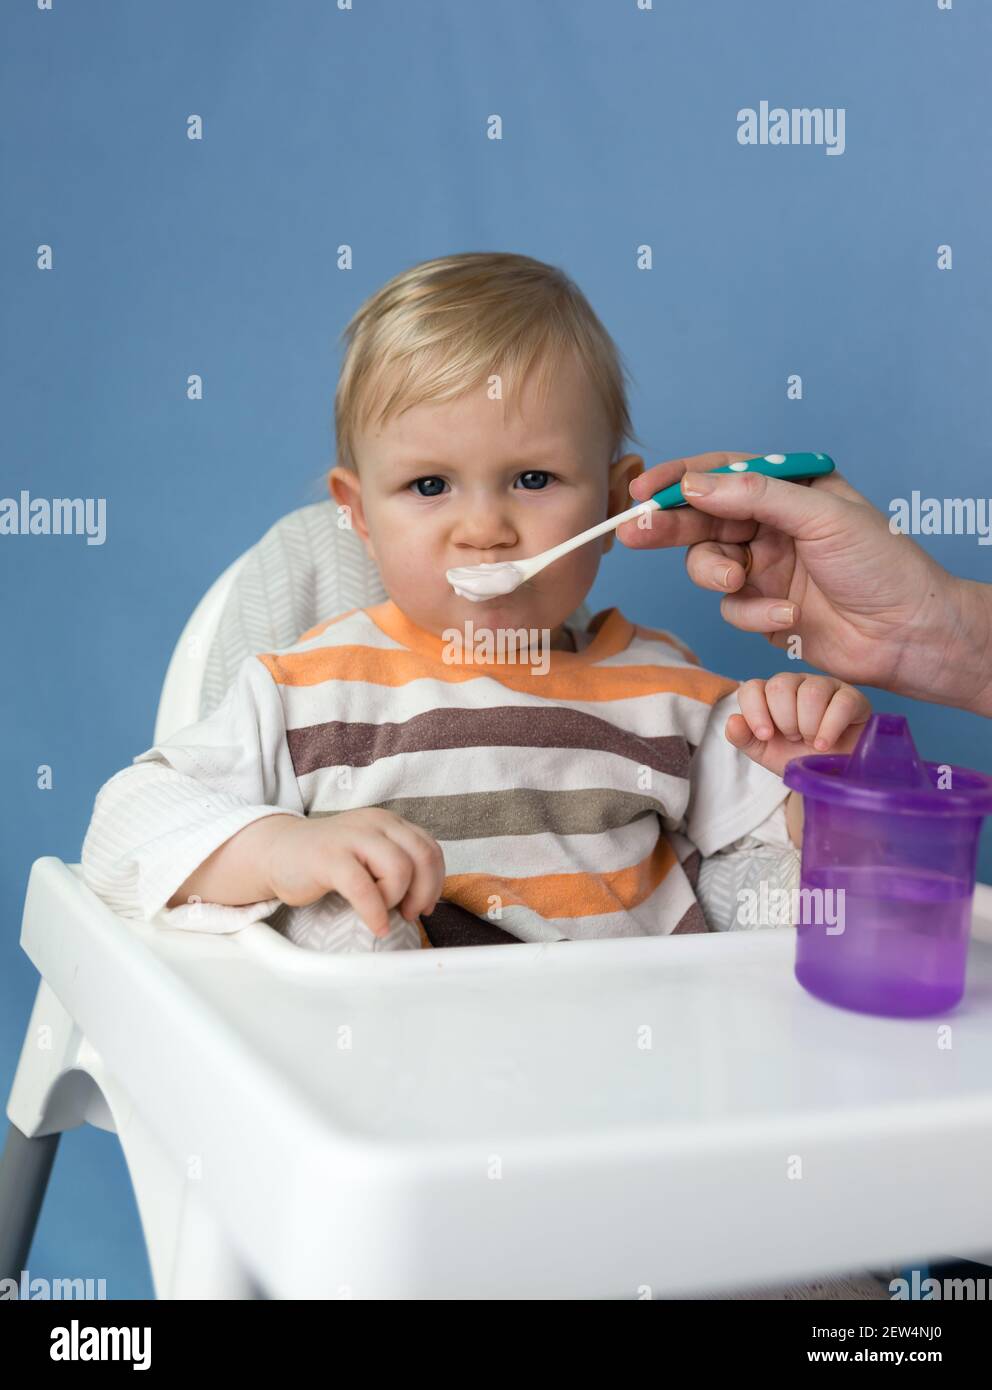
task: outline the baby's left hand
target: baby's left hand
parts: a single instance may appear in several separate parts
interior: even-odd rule
[[[730,716],[725,729],[726,738],[754,761],[780,776],[790,761],[813,752],[848,753],[853,749],[872,711],[868,699],[854,687],[831,677],[798,673],[778,673],[767,680],[755,679],[742,683],[737,692],[741,713]]]

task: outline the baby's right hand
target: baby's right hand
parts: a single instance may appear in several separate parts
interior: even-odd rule
[[[367,808],[314,819],[287,817],[268,846],[268,875],[273,896],[294,907],[313,903],[329,892],[336,892],[346,899],[377,937],[389,933],[389,910],[396,907],[409,922],[432,911],[443,888],[445,873],[443,853],[438,843],[428,832],[388,810]]]

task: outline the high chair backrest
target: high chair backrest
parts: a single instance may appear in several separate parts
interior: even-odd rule
[[[201,599],[178,640],[163,683],[154,732],[154,743],[209,714],[218,706],[245,656],[291,646],[305,631],[326,617],[384,601],[387,597],[379,572],[355,531],[339,526],[337,504],[329,500],[299,508],[279,520],[261,539],[227,568]],[[592,614],[584,602],[572,617],[585,626]]]

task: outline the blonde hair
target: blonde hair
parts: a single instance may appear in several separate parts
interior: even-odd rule
[[[466,252],[420,263],[395,276],[361,305],[341,336],[347,346],[335,396],[335,424],[338,464],[356,470],[355,437],[372,419],[382,422],[408,407],[425,402],[451,400],[499,375],[504,396],[512,396],[536,364],[539,391],[546,392],[561,356],[574,349],[603,407],[610,432],[611,460],[620,457],[625,439],[634,439],[626,398],[624,363],[615,345],[581,291],[562,270],[526,256],[499,252]]]

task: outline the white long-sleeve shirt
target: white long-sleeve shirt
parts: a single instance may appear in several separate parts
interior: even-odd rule
[[[203,859],[245,826],[270,814],[326,815],[383,804],[435,834],[446,856],[445,899],[523,940],[735,928],[739,893],[761,881],[790,888],[798,879],[798,856],[784,828],[785,784],[741,755],[722,735],[727,716],[736,709],[736,683],[703,670],[676,638],[629,623],[615,608],[599,614],[576,640],[577,652],[548,652],[542,669],[504,662],[486,666],[462,646],[454,661],[439,638],[414,626],[394,604],[354,610],[312,630],[289,649],[246,659],[225,699],[213,714],[139,755],[100,789],[83,848],[83,876],[117,913],[193,930],[228,932],[265,917],[298,943],[321,949],[395,949],[427,944],[426,936],[393,912],[391,936],[379,941],[335,893],[309,908],[287,909],[276,900],[241,907],[195,902],[170,910],[164,906]]]

